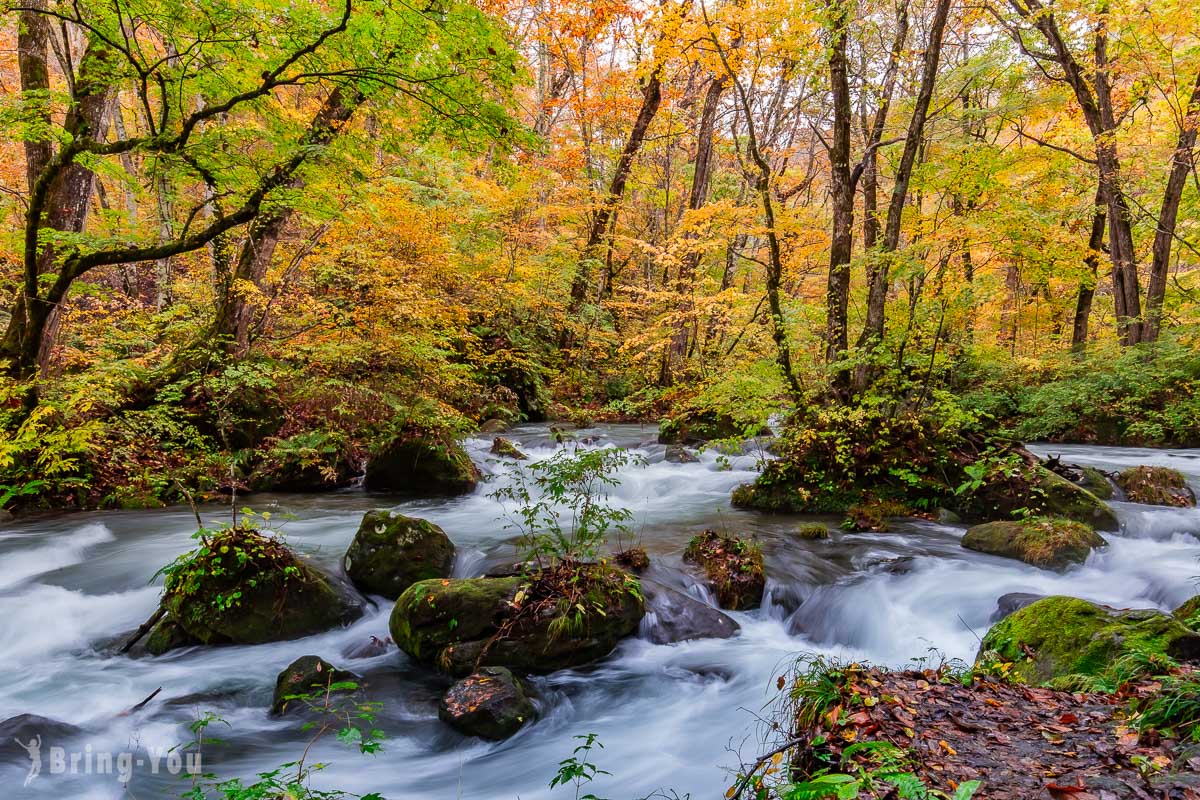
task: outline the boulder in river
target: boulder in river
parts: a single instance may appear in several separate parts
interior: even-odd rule
[[[453,543],[440,527],[423,519],[377,510],[366,513],[344,557],[343,566],[347,575],[360,590],[394,599],[412,584],[422,580],[449,577],[453,570],[455,551]]]
[[[740,625],[730,617],[719,610],[676,590],[653,581],[643,579],[642,586],[646,604],[646,615],[642,622],[642,637],[656,644],[667,644],[704,638],[731,638],[739,633]]]
[[[439,704],[439,717],[445,722],[465,734],[492,740],[501,740],[510,737],[535,716],[535,710],[518,679],[505,667],[483,667],[455,683],[446,693]]]
[[[830,531],[826,525],[819,523],[803,523],[796,528],[796,534],[799,538],[807,540],[825,540],[830,538]]]
[[[998,663],[1012,663],[1009,673],[1035,685],[1061,679],[1068,684],[1073,676],[1099,676],[1116,660],[1134,651],[1164,654],[1181,661],[1200,660],[1200,634],[1190,630],[1170,614],[1151,609],[1120,610],[1065,596],[1052,596],[1040,600],[1014,613],[992,626],[983,639],[976,661],[977,666],[990,667]]]
[[[650,566],[650,559],[645,549],[639,546],[634,546],[618,552],[613,555],[613,561],[623,568],[636,574],[640,574]]]
[[[1100,531],[1119,531],[1119,522],[1111,508],[1091,492],[1040,466],[1034,465],[1018,471],[1002,471],[974,491],[965,493],[964,498],[955,510],[968,522],[983,522],[1014,519],[1022,513],[1073,520],[1087,524]]]
[[[44,752],[55,746],[60,747],[83,732],[80,728],[72,724],[29,713],[24,713],[0,721],[0,761],[21,763],[28,766],[30,755],[24,744],[37,742]]]
[[[489,453],[503,458],[507,458],[515,460],[527,460],[528,457],[522,452],[509,440],[503,437],[495,437]]]
[[[1022,592],[1013,592],[1002,595],[997,602],[997,608],[992,617],[991,622],[997,622],[1026,607],[1046,597],[1046,595]]]
[[[715,593],[722,608],[737,610],[753,608],[761,604],[765,583],[765,573],[762,553],[756,544],[746,539],[722,534],[712,530],[707,530],[692,538],[684,552],[684,560],[699,565],[704,571],[711,588]]]
[[[484,422],[480,427],[480,432],[487,434],[503,433],[509,430],[511,426],[508,422],[498,418],[491,418]]]
[[[1085,466],[1081,468],[1083,479],[1079,484],[1100,499],[1106,501],[1113,499],[1114,495],[1114,490],[1112,482],[1106,473],[1094,467]]]
[[[467,494],[473,491],[481,477],[480,472],[458,442],[449,433],[409,427],[401,431],[371,454],[367,464],[364,485],[369,490],[390,491],[419,496]]]
[[[363,601],[344,581],[323,572],[301,558],[279,540],[252,530],[238,527],[211,534],[204,547],[167,569],[161,608],[163,616],[146,649],[154,655],[184,644],[252,644],[290,639],[317,633],[351,622],[363,614]]]
[[[671,445],[666,448],[664,460],[673,463],[697,463],[701,460],[689,450],[681,445]]]
[[[585,664],[607,655],[621,639],[636,633],[645,608],[637,579],[614,567],[597,564],[564,564],[529,576],[421,581],[409,587],[398,599],[390,618],[391,635],[401,649],[417,660],[434,664],[445,673],[461,676],[470,674],[480,666],[503,666],[523,672],[543,673]]]
[[[320,702],[325,694],[354,692],[358,687],[359,675],[340,669],[316,655],[305,655],[295,660],[279,673],[274,691],[271,713],[278,715],[285,714],[289,709],[298,710],[308,707],[305,698],[314,698],[312,702]]]
[[[1124,492],[1128,500],[1135,503],[1181,507],[1194,507],[1196,503],[1196,496],[1188,484],[1185,476],[1177,470],[1165,467],[1151,466],[1137,466],[1125,470],[1116,475],[1115,482]]]
[[[963,536],[962,545],[969,549],[1000,556],[1018,559],[1028,564],[1045,569],[1062,570],[1074,564],[1084,563],[1093,548],[1106,546],[1107,542],[1088,525],[1070,520],[1049,518],[1034,518],[1020,521],[999,521],[973,526]]]

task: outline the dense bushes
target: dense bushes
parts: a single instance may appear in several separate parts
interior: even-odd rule
[[[1184,340],[1165,338],[1156,345],[1122,348],[1097,348],[1084,358],[1073,358],[1067,354],[1041,362],[986,362],[978,360],[964,364],[956,380],[963,389],[962,403],[971,409],[994,416],[1009,434],[1024,441],[1093,442],[1101,444],[1200,447],[1200,351]]]

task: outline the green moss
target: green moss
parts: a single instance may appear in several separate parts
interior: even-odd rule
[[[1200,594],[1193,597],[1174,610],[1173,616],[1182,621],[1185,625],[1194,630],[1200,630]]]
[[[418,660],[433,661],[444,647],[452,643],[489,636],[496,630],[496,620],[504,614],[507,603],[511,601],[524,581],[521,577],[425,580],[409,586],[399,597],[389,618],[389,629],[393,639],[402,650]]]
[[[830,538],[830,531],[826,526],[820,523],[803,523],[796,529],[796,533],[800,538],[808,540],[824,540]]]
[[[1105,501],[1113,499],[1114,494],[1114,489],[1106,474],[1100,470],[1093,467],[1083,467],[1082,470],[1084,477],[1084,487],[1098,498]]]
[[[986,476],[980,486],[955,501],[954,510],[969,521],[980,522],[1023,518],[1029,516],[1058,517],[1088,524],[1097,530],[1112,531],[1119,530],[1119,521],[1110,507],[1089,491],[1038,465],[996,468]]]
[[[1129,501],[1137,503],[1183,507],[1195,506],[1195,497],[1188,486],[1185,476],[1177,470],[1165,467],[1149,466],[1139,466],[1124,470],[1116,476],[1115,481],[1125,493]]]
[[[424,580],[447,577],[451,574],[455,555],[454,545],[441,528],[425,520],[383,511],[366,512],[343,561],[345,572],[363,591],[395,599],[412,584]]]
[[[1036,518],[1020,521],[998,521],[975,526],[968,530],[962,540],[963,546],[973,550],[1018,559],[1040,568],[1061,570],[1071,565],[1084,562],[1093,548],[1104,546],[1108,543],[1089,526],[1074,521],[1054,518]]]
[[[1168,655],[1178,658],[1200,654],[1200,637],[1169,615],[1155,610],[1113,610],[1076,598],[1056,596],[1040,600],[1010,615],[993,626],[984,637],[976,663],[978,667],[993,668],[998,664],[1011,663],[1010,674],[1028,682],[1039,684],[1073,675],[1098,676],[1116,659],[1135,651]]]

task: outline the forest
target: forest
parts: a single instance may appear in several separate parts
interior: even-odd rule
[[[0,664],[29,677],[0,692],[0,780],[20,796],[255,798],[903,798],[1200,799],[1200,170],[1200,5],[1161,0],[5,0],[0,63],[0,635]]]

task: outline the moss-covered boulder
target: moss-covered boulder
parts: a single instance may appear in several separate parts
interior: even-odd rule
[[[1173,611],[1173,615],[1188,627],[1194,630],[1200,630],[1200,594],[1186,601],[1180,606]]]
[[[490,453],[497,456],[514,460],[527,460],[528,456],[522,452],[509,440],[503,437],[495,437],[491,448]]]
[[[422,496],[454,495],[472,493],[481,477],[480,472],[458,442],[449,433],[422,429],[406,428],[372,452],[367,462],[364,485],[368,489]]]
[[[361,591],[394,599],[415,582],[424,580],[449,577],[452,573],[456,548],[441,528],[425,520],[384,511],[371,511],[366,513],[343,559],[343,567],[348,576]]]
[[[681,445],[672,445],[667,447],[664,456],[664,460],[671,463],[679,463],[683,464],[690,463],[697,463],[700,461],[699,457],[686,448]]]
[[[352,622],[363,614],[363,601],[352,588],[333,576],[324,573],[292,551],[278,539],[244,528],[234,528],[211,534],[200,549],[181,558],[166,569],[162,609],[165,614],[156,631],[152,631],[148,649],[155,653],[183,644],[251,644],[292,639],[317,633]]]
[[[285,714],[290,710],[302,710],[310,706],[306,699],[319,703],[326,695],[352,693],[358,688],[359,676],[351,672],[339,669],[318,656],[306,655],[295,660],[279,673],[274,690],[271,713],[277,715]]]
[[[1127,500],[1136,503],[1182,507],[1195,507],[1196,497],[1182,473],[1175,469],[1153,466],[1139,466],[1124,470],[1116,476],[1115,481],[1125,494]]]
[[[510,737],[535,716],[535,710],[518,679],[505,667],[483,667],[456,683],[445,694],[439,704],[439,719],[465,734],[491,740],[502,740]]]
[[[976,666],[990,668],[999,663],[1011,663],[1010,673],[1028,682],[1039,684],[1076,675],[1095,676],[1102,674],[1115,660],[1136,651],[1166,654],[1178,660],[1200,659],[1200,634],[1190,630],[1169,614],[1155,610],[1117,610],[1072,597],[1052,596],[1038,601],[1017,611],[994,625],[984,637],[976,661]]]
[[[275,441],[255,465],[247,481],[250,491],[297,492],[312,492],[325,491],[349,485],[360,473],[354,450],[345,436],[321,431],[311,431]]]
[[[1079,484],[1100,499],[1106,501],[1114,498],[1114,490],[1112,482],[1104,472],[1094,467],[1084,466],[1081,470],[1083,478]]]
[[[507,432],[511,427],[510,423],[504,420],[497,418],[492,418],[485,421],[480,427],[480,433],[491,434]]]
[[[826,525],[819,523],[803,523],[797,527],[796,534],[799,538],[809,540],[824,540],[830,538],[830,531]]]
[[[698,565],[703,569],[709,585],[722,608],[737,610],[755,608],[761,604],[765,583],[765,572],[762,551],[751,541],[738,537],[725,535],[712,530],[707,530],[691,539],[684,552],[684,560]]]
[[[1038,465],[1033,465],[1016,469],[1000,470],[986,478],[982,486],[964,495],[954,508],[966,521],[971,522],[1016,519],[1028,514],[1072,520],[1090,525],[1094,529],[1104,531],[1118,531],[1120,526],[1116,516],[1109,506],[1089,491]]]
[[[408,588],[397,601],[389,621],[393,640],[409,655],[453,675],[468,675],[481,666],[503,666],[523,672],[543,673],[585,664],[607,655],[622,638],[635,634],[645,609],[636,577],[609,566],[569,564],[529,576],[423,581]]]
[[[1021,560],[1028,564],[1045,569],[1062,570],[1074,564],[1083,563],[1093,548],[1106,546],[1107,542],[1089,526],[1069,520],[1050,518],[1034,518],[1021,521],[999,521],[973,526],[963,535],[962,546],[972,550]]]

